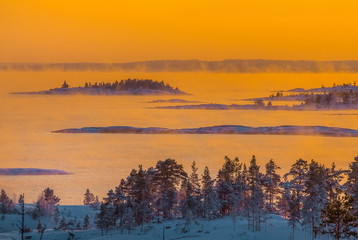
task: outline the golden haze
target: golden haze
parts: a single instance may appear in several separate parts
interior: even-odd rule
[[[233,58],[302,59],[333,60],[343,60],[356,59],[357,53],[358,32],[353,27],[358,25],[358,1],[352,0],[339,1],[307,0],[298,1],[276,0],[219,0],[198,0],[194,1],[184,0],[151,0],[132,0],[128,1],[116,0],[78,0],[74,1],[64,0],[42,1],[0,0],[0,62],[118,62],[159,59],[194,59],[215,60]]]

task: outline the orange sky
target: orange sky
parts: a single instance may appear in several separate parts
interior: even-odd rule
[[[232,58],[300,59],[335,60],[358,59],[358,0],[333,1],[329,0],[302,0],[298,1],[278,0],[107,0],[30,0],[0,0],[0,62],[118,62],[165,59],[191,59],[218,60]]]

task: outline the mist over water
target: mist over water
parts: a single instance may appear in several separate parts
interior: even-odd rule
[[[57,169],[73,173],[72,175],[30,176],[0,176],[0,189],[4,188],[10,195],[25,193],[28,202],[35,200],[45,187],[52,187],[61,199],[61,204],[81,204],[85,190],[89,188],[101,198],[110,189],[119,184],[120,180],[128,175],[131,169],[141,164],[145,167],[154,166],[157,161],[170,157],[174,158],[188,170],[191,163],[195,159],[201,173],[206,164],[214,177],[221,166],[225,155],[232,157],[238,156],[242,162],[248,163],[254,153],[263,172],[265,162],[272,158],[282,167],[282,172],[286,171],[296,159],[315,160],[328,165],[334,161],[339,168],[347,168],[350,161],[358,154],[357,149],[358,139],[309,136],[219,135],[169,135],[95,134],[54,134],[50,132],[57,129],[97,126],[118,126],[188,128],[229,124],[252,126],[303,125],[317,125],[358,129],[358,111],[298,111],[202,110],[185,110],[151,109],[156,106],[177,105],[179,103],[147,103],[154,100],[178,98],[206,103],[217,103],[226,104],[243,103],[242,99],[269,95],[276,90],[286,90],[299,87],[310,88],[357,81],[358,74],[335,73],[309,74],[284,74],[274,73],[246,74],[224,73],[181,73],[89,72],[64,72],[54,71],[32,72],[0,72],[0,168],[34,168]],[[110,82],[129,78],[145,78],[167,82],[171,85],[191,94],[183,96],[80,96],[12,95],[8,92],[33,91],[44,90],[57,87],[65,80],[72,86],[84,85],[85,82]]]

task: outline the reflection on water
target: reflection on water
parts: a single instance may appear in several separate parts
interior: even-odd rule
[[[240,103],[241,99],[270,95],[271,91],[301,87],[307,88],[346,82],[357,80],[358,74],[226,74],[192,73],[119,73],[77,72],[0,72],[1,87],[0,92],[0,167],[52,168],[68,171],[75,174],[62,176],[0,176],[0,188],[5,188],[10,195],[25,192],[28,200],[34,200],[43,189],[48,186],[53,187],[64,204],[80,204],[86,188],[102,196],[140,163],[146,167],[154,165],[156,161],[171,157],[176,159],[188,169],[194,159],[200,167],[208,165],[213,175],[221,165],[225,156],[239,156],[242,162],[249,162],[252,154],[256,155],[259,163],[263,164],[273,157],[284,171],[298,158],[314,159],[328,165],[334,161],[338,167],[346,168],[357,152],[358,139],[308,136],[294,136],[198,135],[138,135],[102,134],[54,134],[49,132],[56,129],[90,126],[104,126],[123,125],[141,127],[155,126],[159,127],[178,128],[234,124],[251,126],[300,125],[323,125],[358,129],[357,111],[340,111],[336,112],[320,111],[295,112],[291,111],[254,111],[184,110],[150,109],[155,106],[168,105],[173,103],[146,103],[151,100],[178,98],[171,96],[50,96],[10,95],[6,92],[44,90],[60,85],[64,79],[74,86],[81,85],[87,81],[112,81],[133,77],[168,81],[171,85],[193,94],[179,97],[183,99],[226,104]]]

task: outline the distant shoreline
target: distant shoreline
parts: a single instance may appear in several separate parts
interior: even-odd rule
[[[192,105],[183,105],[167,106],[163,106],[153,107],[156,109],[171,109],[180,110],[184,109],[189,110],[253,110],[276,111],[281,110],[286,111],[312,111],[347,110],[358,110],[358,105],[339,105],[325,106],[317,104],[305,104],[289,106],[258,106],[254,104],[248,104],[244,105],[236,104],[196,104]]]
[[[38,95],[92,95],[114,95],[112,96],[119,95],[186,95],[186,93],[182,92],[160,91],[162,90],[135,90],[121,91],[117,91],[105,89],[90,89],[82,87],[78,87],[74,88],[70,88],[66,89],[58,88],[48,90],[29,92],[12,92],[9,94]]]
[[[215,126],[195,128],[172,129],[168,128],[150,127],[144,128],[125,126],[97,127],[90,127],[66,129],[56,130],[51,133],[103,133],[126,134],[233,134],[256,135],[304,135],[338,137],[358,137],[358,130],[353,129],[332,127],[320,126],[299,126],[289,125],[275,126],[255,127],[251,127],[239,125],[221,125],[219,126]]]
[[[77,94],[92,95],[183,95],[188,94],[176,88],[171,87],[169,84],[166,84],[162,81],[154,81],[150,79],[129,79],[125,80],[111,82],[100,82],[90,83],[86,82],[84,86],[76,87],[71,87],[65,80],[61,87],[56,88],[47,90],[30,92],[13,92],[9,94],[29,94],[52,95],[73,95]]]

